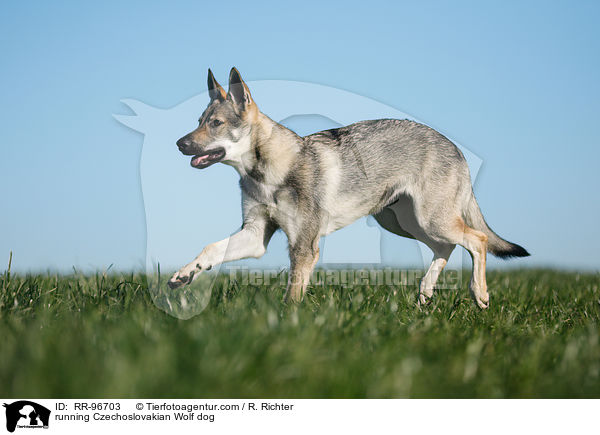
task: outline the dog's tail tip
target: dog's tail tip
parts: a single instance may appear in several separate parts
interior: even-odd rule
[[[519,245],[507,241],[506,246],[504,246],[500,249],[495,249],[491,250],[491,253],[496,256],[503,259],[508,259],[516,257],[527,257],[531,255],[526,249]]]

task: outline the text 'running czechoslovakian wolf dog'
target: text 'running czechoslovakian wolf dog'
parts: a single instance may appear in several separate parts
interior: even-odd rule
[[[198,128],[177,141],[178,148],[185,155],[193,156],[190,165],[201,170],[219,161],[232,166],[239,172],[242,195],[243,224],[241,230],[230,237],[205,247],[193,261],[179,270],[168,282],[172,289],[191,282],[198,274],[220,263],[263,255],[274,232],[278,229],[284,230],[289,242],[290,269],[285,301],[298,301],[302,298],[319,255],[319,238],[352,223],[363,216],[372,215],[383,228],[398,235],[419,240],[433,250],[433,260],[421,282],[418,302],[424,304],[432,295],[437,280],[456,244],[463,246],[471,254],[473,267],[470,289],[473,300],[484,310],[489,304],[485,273],[487,251],[501,258],[529,256],[525,249],[498,236],[487,225],[473,194],[468,166],[462,153],[450,140],[427,126],[408,120],[383,119],[366,121],[301,137],[260,112],[239,72],[234,67],[230,72],[228,93],[221,87],[209,69],[208,80],[210,103],[200,118]]]

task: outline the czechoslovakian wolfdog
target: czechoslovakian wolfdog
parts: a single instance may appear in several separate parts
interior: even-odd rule
[[[289,240],[290,271],[285,301],[298,301],[302,298],[319,255],[319,238],[371,214],[383,228],[398,235],[419,240],[433,250],[433,261],[421,282],[418,301],[422,304],[430,298],[439,275],[457,243],[471,254],[473,267],[470,289],[473,300],[484,310],[489,304],[485,273],[487,251],[501,258],[528,256],[526,249],[500,238],[486,224],[472,191],[468,166],[460,150],[447,138],[427,126],[408,120],[383,119],[366,121],[301,137],[260,112],[239,72],[234,67],[230,72],[228,93],[221,87],[209,69],[208,80],[210,103],[200,118],[198,128],[177,141],[178,148],[185,155],[193,156],[190,165],[201,170],[219,161],[232,166],[239,172],[242,195],[243,224],[241,230],[230,237],[205,247],[193,261],[179,270],[168,282],[172,288],[191,283],[198,274],[220,263],[251,257],[262,257],[275,230],[282,229]]]

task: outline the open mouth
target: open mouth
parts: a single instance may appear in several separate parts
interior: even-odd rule
[[[191,160],[191,166],[196,168],[201,169],[205,168],[213,164],[218,162],[224,158],[225,154],[225,148],[220,147],[195,156]]]

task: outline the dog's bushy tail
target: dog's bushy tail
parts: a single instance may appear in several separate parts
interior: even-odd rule
[[[513,257],[525,257],[530,255],[526,249],[521,246],[503,239],[492,230],[486,222],[478,205],[472,191],[467,207],[463,217],[467,225],[486,234],[488,238],[488,251],[495,256],[505,259]]]

